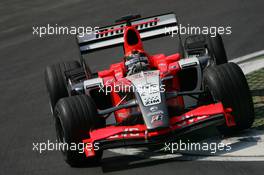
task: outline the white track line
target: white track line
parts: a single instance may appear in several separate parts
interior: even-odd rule
[[[244,74],[248,74],[255,71],[260,69],[264,67],[264,56],[263,58],[251,61],[238,64],[241,68],[243,70]]]
[[[260,50],[262,51],[259,51],[243,56],[230,60],[230,62],[232,62],[236,63],[240,66],[244,73],[244,74],[248,74],[255,71],[260,69],[264,67],[264,50]],[[257,57],[261,57],[258,59],[253,59]]]
[[[254,52],[240,57],[232,59],[232,60],[229,61],[231,62],[238,63],[244,61],[249,60],[247,59],[252,59],[252,58],[264,55],[264,50],[259,50],[261,51]]]

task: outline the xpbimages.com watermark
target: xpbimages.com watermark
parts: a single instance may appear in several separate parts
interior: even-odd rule
[[[73,35],[80,34],[78,35],[82,37],[86,34],[90,34],[93,32],[99,32],[99,27],[83,26],[61,26],[57,24],[53,25],[48,24],[44,26],[33,26],[32,29],[32,34],[36,36],[41,37],[49,35]]]
[[[165,92],[165,85],[163,85],[163,84],[159,86],[158,84],[151,84],[151,83],[135,87],[136,86],[125,84],[117,84],[114,82],[115,83],[104,85],[99,85],[99,90],[97,90],[101,93],[105,93],[107,95],[111,93],[112,92],[118,93],[120,92],[124,92],[128,93],[133,92],[137,92],[141,94],[149,94],[157,92],[161,92],[159,93]]]
[[[164,146],[162,150],[163,150],[172,154],[175,153],[183,151],[190,151],[205,152],[209,152],[212,154],[216,154],[217,152],[221,152],[225,151],[227,152],[231,151],[231,143],[224,143],[218,142],[220,143],[213,142],[207,143],[209,142],[191,142],[188,140],[187,142],[183,142],[181,139],[179,142],[172,142],[174,143],[168,142],[164,143]]]
[[[217,34],[224,35],[228,35],[232,34],[232,27],[230,26],[218,26],[220,27],[213,26],[207,27],[209,26],[201,26],[203,27],[196,26],[192,26],[189,24],[186,25],[188,26],[185,26],[181,24],[178,24],[180,25],[176,27],[176,29],[175,31],[175,27],[165,27],[165,34],[169,35],[172,37],[176,36],[177,38],[178,34],[183,35],[198,35],[202,34],[205,35],[209,35],[212,37],[216,37]]]
[[[46,151],[65,151],[67,150],[76,151],[81,154],[84,153],[84,149],[97,151],[101,148],[99,148],[99,143],[94,143],[93,145],[88,143],[81,143],[83,142],[77,143],[72,143],[68,144],[68,143],[57,142],[57,140],[54,142],[48,140],[45,142],[33,142],[32,145],[32,150],[37,152],[41,154],[42,153]]]

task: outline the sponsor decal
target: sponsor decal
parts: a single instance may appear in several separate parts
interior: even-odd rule
[[[151,123],[157,122],[162,120],[163,116],[161,115],[154,115],[153,117],[152,115]]]
[[[154,106],[150,107],[150,109],[151,112],[155,112],[159,109],[158,108],[157,106]]]
[[[159,97],[160,96],[152,96],[154,97],[144,99],[145,103],[145,106],[154,105],[155,104],[159,104],[161,101]]]
[[[139,128],[125,128],[124,131],[124,133],[120,134],[118,134],[108,137],[108,139],[119,139],[129,137],[135,137],[139,136],[139,133],[129,133],[127,132],[139,131]]]
[[[159,111],[152,112],[147,114],[148,118],[150,116],[159,115],[163,115],[165,113],[161,110],[157,110]]]

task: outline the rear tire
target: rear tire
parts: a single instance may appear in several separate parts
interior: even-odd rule
[[[47,89],[49,96],[51,109],[52,113],[53,113],[55,105],[60,98],[67,97],[68,95],[67,86],[65,78],[65,71],[66,71],[78,68],[80,67],[80,65],[78,61],[68,61],[70,62],[61,63],[49,66],[45,69],[44,75],[45,77],[45,81]]]
[[[77,145],[82,144],[82,140],[90,137],[89,132],[91,129],[100,128],[105,126],[105,119],[97,117],[97,112],[96,107],[93,101],[89,96],[83,95],[79,95],[60,99],[57,104],[55,108],[56,129],[57,137],[60,143],[65,143],[69,145],[73,143]],[[84,153],[79,153],[79,150],[63,150],[64,159],[68,164],[72,166],[95,165],[99,163],[103,152],[100,150],[96,151],[96,156],[87,158]]]
[[[208,89],[210,93],[215,101],[221,101],[225,108],[231,107],[233,111],[231,113],[234,117],[236,124],[236,126],[230,128],[225,125],[219,127],[219,131],[223,134],[227,135],[231,134],[236,131],[244,130],[245,129],[250,128],[254,120],[254,110],[252,98],[246,79],[242,71],[239,66],[233,63],[227,63],[217,66],[212,66],[206,69],[204,76],[204,80],[205,88]]]
[[[218,65],[223,64],[228,62],[225,47],[224,49],[224,44],[221,35],[218,34],[217,33],[215,37],[211,37],[210,35],[192,35],[186,38],[185,42],[185,46],[184,49],[192,55],[194,54],[197,55],[201,54],[201,55],[205,54],[210,56],[209,64],[207,65]],[[179,48],[179,52],[182,54],[183,53],[183,49]],[[206,48],[208,52],[206,54]]]
[[[224,44],[221,35],[218,34],[217,33],[215,37],[210,37],[212,36],[207,35],[207,46],[209,50],[210,54],[213,59],[211,63],[211,64],[216,65],[220,65],[228,62],[225,47],[224,49]]]
[[[181,58],[185,58],[185,54],[184,51],[185,53],[183,45],[179,42],[178,51],[178,52],[181,56]]]

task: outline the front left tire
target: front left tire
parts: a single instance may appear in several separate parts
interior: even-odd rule
[[[60,99],[56,105],[55,110],[55,123],[58,142],[69,145],[74,144],[76,145],[81,144],[83,139],[89,139],[89,131],[93,129],[105,127],[105,119],[98,117],[96,107],[91,97],[84,95],[77,95]],[[95,165],[99,163],[101,159],[103,151],[101,150],[96,150],[96,155],[93,157],[86,157],[84,153],[80,153],[80,150],[73,150],[69,149],[67,150],[62,150],[63,155],[65,160],[68,164],[72,166]]]

